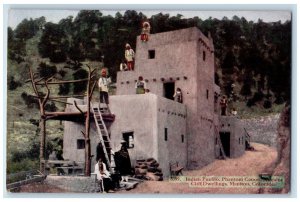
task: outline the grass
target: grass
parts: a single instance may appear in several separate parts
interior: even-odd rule
[[[284,104],[279,105],[273,104],[272,108],[268,109],[263,108],[261,105],[255,105],[251,107],[246,106],[246,103],[244,102],[236,102],[232,105],[237,109],[239,117],[243,119],[255,118],[263,116],[267,116],[269,115],[276,114],[280,113],[283,109],[285,104]]]

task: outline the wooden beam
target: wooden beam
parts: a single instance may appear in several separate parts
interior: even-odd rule
[[[50,98],[48,99],[54,102],[56,102],[63,103],[69,105],[74,105],[71,103],[67,102],[55,99],[52,99]]]
[[[76,108],[80,111],[81,114],[83,114],[83,112],[78,106],[76,101],[74,99],[74,104]]]
[[[51,82],[48,82],[48,84],[61,84],[70,83],[74,83],[87,81],[90,79],[87,78],[85,79],[74,80],[68,81],[59,81],[53,82],[55,81]],[[45,85],[45,83],[39,83],[41,82],[37,83],[34,84],[38,85]]]

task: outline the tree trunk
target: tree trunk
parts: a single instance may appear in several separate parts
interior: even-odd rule
[[[85,126],[86,124],[85,139],[85,176],[90,176],[91,170],[91,156],[90,139],[90,106],[90,101],[88,97],[87,99],[87,108],[86,121]]]

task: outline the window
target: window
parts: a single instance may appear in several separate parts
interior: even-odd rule
[[[154,59],[155,57],[155,50],[148,50],[148,59]]]
[[[207,52],[203,51],[203,61],[205,61],[206,57],[206,53]]]
[[[240,143],[240,137],[239,139],[239,145]]]
[[[168,129],[166,128],[165,127],[164,136],[165,141],[169,140],[168,139]]]
[[[209,97],[209,90],[207,88],[206,93],[207,100]]]
[[[122,133],[124,141],[126,142],[126,147],[129,148],[134,148],[134,132],[132,131],[128,132],[124,132]]]
[[[85,140],[83,139],[77,139],[77,149],[85,149]]]
[[[181,142],[184,143],[184,135],[182,133],[181,138]]]

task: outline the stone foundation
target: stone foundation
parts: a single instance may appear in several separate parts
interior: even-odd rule
[[[86,193],[90,193],[99,192],[100,190],[97,183],[96,182],[96,175],[92,175],[90,177],[80,176],[54,176],[48,175],[45,181],[46,184],[52,185],[70,192]]]

